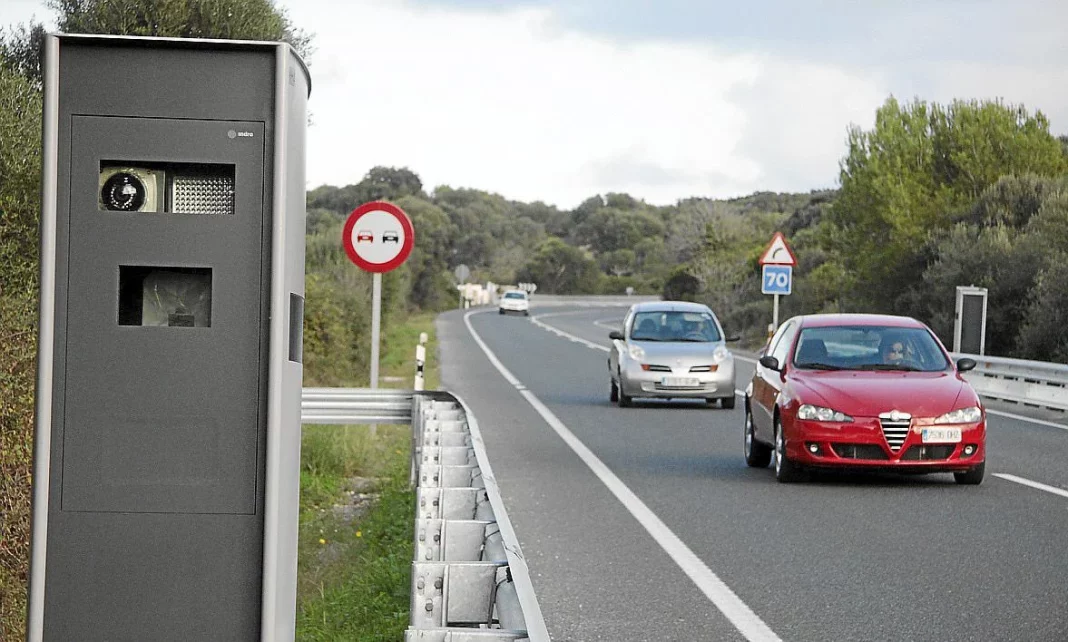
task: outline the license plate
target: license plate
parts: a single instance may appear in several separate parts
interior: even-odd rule
[[[661,385],[665,387],[700,387],[700,382],[698,378],[675,377],[663,377],[661,380]]]
[[[957,428],[925,428],[922,432],[922,443],[958,443],[962,440],[961,433],[961,429]]]

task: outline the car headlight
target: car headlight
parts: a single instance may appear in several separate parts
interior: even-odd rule
[[[803,420],[815,420],[827,422],[853,422],[852,417],[834,409],[807,404],[803,404],[798,408],[797,418]]]
[[[629,353],[632,358],[638,361],[642,361],[645,357],[645,353],[644,349],[639,346],[635,345],[631,345],[629,348]]]
[[[976,423],[982,419],[982,412],[980,408],[973,406],[952,411],[944,414],[938,417],[934,420],[934,424],[953,424]]]

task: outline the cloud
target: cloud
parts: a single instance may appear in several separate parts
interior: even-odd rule
[[[649,41],[624,42],[568,28],[550,8],[515,8],[507,11],[418,5],[394,0],[348,4],[304,2],[288,8],[294,23],[315,33],[317,52],[313,58],[312,126],[308,141],[308,185],[353,183],[374,165],[406,166],[419,173],[425,184],[487,189],[517,200],[542,200],[569,208],[596,192],[624,191],[654,203],[670,203],[689,196],[731,196],[779,185],[801,190],[833,183],[848,121],[872,112],[883,98],[869,81],[816,65],[791,66],[790,62],[698,44]]]

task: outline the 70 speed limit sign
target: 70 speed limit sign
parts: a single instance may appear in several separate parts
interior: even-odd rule
[[[787,295],[791,294],[792,282],[792,266],[788,265],[779,265],[767,264],[762,266],[762,293],[769,294]]]

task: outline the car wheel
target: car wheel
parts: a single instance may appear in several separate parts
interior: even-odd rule
[[[744,454],[747,465],[751,467],[764,468],[768,466],[771,461],[772,449],[755,439],[751,413],[747,405],[746,407],[744,429]]]
[[[774,426],[775,434],[774,462],[776,479],[781,483],[793,483],[801,480],[802,475],[802,471],[800,467],[789,459],[786,452],[784,432],[778,419],[776,418]]]
[[[631,407],[633,399],[632,397],[627,395],[623,392],[622,385],[622,379],[620,379],[620,383],[618,389],[618,403],[619,407],[624,408]]]
[[[529,311],[524,311],[524,315],[525,317],[529,317]]]
[[[723,398],[720,401],[722,409],[734,409],[736,404],[736,398],[733,394],[732,396]]]
[[[985,461],[965,472],[954,473],[954,476],[956,483],[964,485],[977,485],[981,483],[984,477],[985,469]]]
[[[614,380],[610,380],[610,401],[614,403],[618,401],[619,397],[619,390]]]
[[[505,313],[506,312],[502,309],[499,309],[499,315],[504,315]]]

